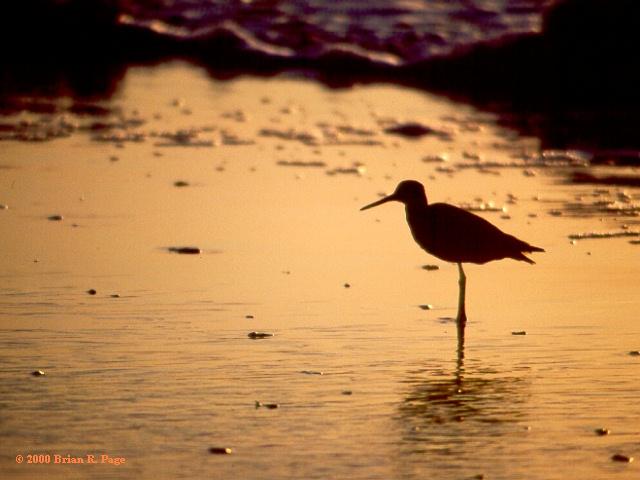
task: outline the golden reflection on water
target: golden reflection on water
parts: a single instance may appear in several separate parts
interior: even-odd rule
[[[212,82],[203,72],[180,63],[151,68],[132,68],[114,102],[128,117],[144,117],[144,142],[95,142],[86,130],[46,143],[1,142],[0,202],[10,207],[0,212],[2,388],[2,474],[10,478],[31,478],[34,471],[14,463],[15,454],[27,451],[77,453],[103,449],[131,460],[119,471],[126,478],[199,478],[204,474],[230,478],[459,478],[485,473],[486,478],[632,478],[634,471],[608,461],[618,449],[638,456],[636,361],[627,354],[639,345],[636,247],[622,239],[569,243],[567,234],[618,225],[616,218],[550,216],[548,198],[556,206],[584,187],[557,186],[547,170],[531,178],[515,167],[488,174],[467,168],[447,173],[422,158],[447,153],[452,164],[465,160],[464,151],[507,162],[515,152],[537,148],[537,143],[497,129],[486,116],[427,94],[386,86],[356,87],[347,91],[328,91],[311,83],[275,78]],[[442,318],[456,315],[457,268],[428,256],[413,244],[399,205],[364,216],[357,208],[406,177],[424,181],[429,200],[457,203],[518,198],[505,219],[497,212],[482,214],[501,228],[547,249],[534,266],[508,261],[466,268],[468,321],[463,355],[457,344],[455,326]],[[453,141],[438,137],[410,140],[381,133],[388,119],[420,121],[453,131]],[[194,127],[216,146],[158,146],[160,134]],[[342,139],[375,140],[377,144],[327,144],[326,124],[374,131],[372,136],[341,133]],[[42,467],[48,478],[108,478],[114,471],[69,468]],[[318,143],[260,134],[265,129],[311,133]],[[207,454],[209,446],[232,447],[235,454],[221,459]],[[168,253],[167,247],[201,247],[199,256]],[[222,143],[222,130],[253,142],[245,145]],[[608,438],[594,438],[593,428],[605,425],[615,432]],[[274,337],[255,341],[246,337],[251,330],[275,333]],[[325,167],[286,167],[287,163],[320,161]],[[254,409],[255,401],[279,403],[279,409]],[[437,272],[420,269],[426,262],[439,264]],[[35,368],[46,371],[44,378],[28,376]],[[46,220],[55,213],[65,216],[61,222]]]

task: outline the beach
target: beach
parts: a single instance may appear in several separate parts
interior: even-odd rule
[[[637,187],[572,183],[574,173],[637,175],[637,167],[590,166],[584,152],[542,150],[539,140],[497,125],[495,116],[426,92],[387,84],[369,84],[334,90],[296,75],[213,80],[204,69],[183,61],[129,68],[113,97],[73,110],[74,99],[56,98],[54,114],[24,111],[6,117],[0,171],[2,278],[0,321],[2,407],[0,468],[3,478],[344,478],[629,479],[637,476],[637,464],[611,460],[614,454],[639,457],[637,378],[639,341]],[[410,178],[424,182],[429,200],[468,207],[505,231],[547,250],[533,256],[535,266],[510,260],[467,266],[467,338],[461,352],[456,339],[457,267],[424,253],[412,240],[399,203],[360,212],[362,206],[392,192],[398,182]],[[125,458],[122,463],[54,463],[54,458]],[[430,130],[422,136],[396,135],[390,128],[416,123]],[[274,334],[265,338],[249,338],[251,331]]]

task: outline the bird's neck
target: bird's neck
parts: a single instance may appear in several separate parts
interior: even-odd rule
[[[406,217],[410,225],[412,224],[412,220],[422,218],[425,214],[425,210],[427,209],[428,205],[425,198],[425,202],[413,202],[405,204],[405,209]]]
[[[421,212],[428,207],[428,203],[426,197],[424,197],[418,201],[414,201],[406,203],[405,205],[405,209],[408,215],[410,213],[416,213]]]

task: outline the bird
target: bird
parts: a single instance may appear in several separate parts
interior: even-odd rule
[[[504,232],[483,218],[461,208],[445,203],[437,203],[429,204],[423,184],[415,180],[404,180],[399,183],[392,194],[362,207],[362,211],[393,201],[401,202],[405,205],[406,218],[412,235],[417,244],[428,253],[442,260],[458,264],[459,274],[459,294],[457,324],[463,326],[467,319],[465,307],[466,276],[461,263],[484,264],[491,261],[508,258],[532,264],[536,263],[525,255],[525,253],[544,252],[543,248],[537,247]]]

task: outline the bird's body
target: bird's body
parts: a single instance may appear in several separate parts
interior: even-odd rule
[[[483,264],[490,261],[509,258],[533,264],[533,261],[523,254],[529,252],[545,252],[542,248],[536,247],[504,232],[483,218],[465,210],[445,203],[429,204],[422,184],[412,180],[405,180],[398,185],[394,193],[361,208],[363,210],[391,201],[399,201],[405,205],[406,217],[414,240],[427,252],[445,261],[457,263],[460,277],[459,283],[458,324],[463,333],[466,320],[464,303],[466,283],[466,278],[461,263]]]
[[[510,258],[531,263],[535,263],[522,253],[542,250],[503,232],[485,219],[463,209],[444,203],[436,203],[429,205],[406,205],[406,217],[414,240],[427,252],[445,261],[459,263],[472,263],[483,264],[489,261]]]
[[[362,208],[366,209],[391,201],[400,201],[405,205],[406,217],[414,240],[427,252],[445,261],[459,263],[472,263],[483,264],[489,261],[507,258],[534,263],[522,253],[544,251],[502,231],[483,218],[465,210],[445,203],[436,203],[429,205],[422,184],[416,181],[408,180],[400,183],[393,194]]]

